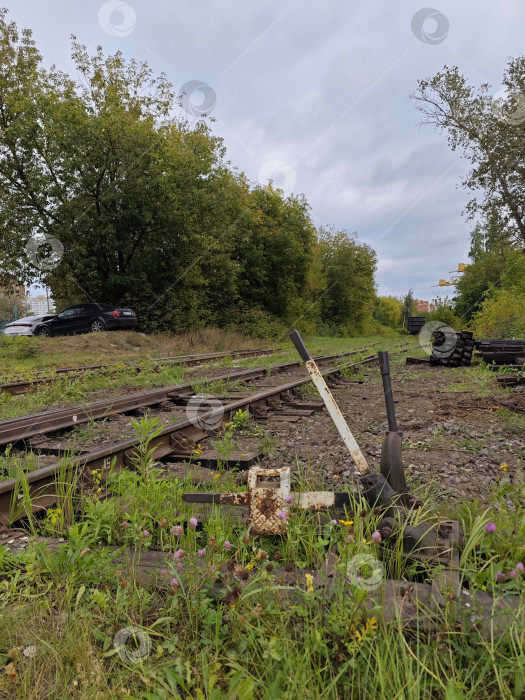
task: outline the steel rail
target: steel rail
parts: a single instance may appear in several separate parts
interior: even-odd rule
[[[13,382],[0,385],[0,392],[17,395],[26,393],[34,386],[53,382],[62,378],[60,374],[65,374],[71,378],[82,377],[85,373],[96,374],[102,374],[113,371],[119,371],[124,368],[131,368],[139,372],[152,366],[176,366],[183,365],[189,367],[204,363],[209,361],[230,358],[243,359],[256,356],[264,356],[281,352],[281,348],[262,350],[243,350],[220,353],[212,353],[199,355],[179,356],[160,358],[151,361],[151,365],[140,366],[137,361],[71,368],[61,368],[51,371],[55,373],[46,377],[33,379],[25,381]],[[45,373],[46,369],[38,372]]]
[[[0,446],[20,440],[54,431],[73,427],[94,420],[99,420],[110,416],[135,410],[193,394],[194,390],[190,382],[179,384],[107,399],[70,407],[0,421]],[[227,381],[236,381],[256,379],[270,372],[272,374],[301,366],[299,360],[275,365],[265,368],[250,368],[234,371],[220,377],[208,379],[209,382],[220,380]],[[363,350],[368,350],[379,343],[336,355],[319,356],[316,361],[322,362],[357,354]]]
[[[61,368],[54,368],[52,367],[34,372],[35,375],[52,375],[66,373],[79,373],[90,370],[105,369],[115,367],[119,368],[123,365],[128,366],[138,364],[142,361],[138,359],[136,360],[85,366],[78,366]],[[210,358],[234,355],[241,353],[248,352],[248,350],[242,349],[237,351],[214,353],[198,353],[190,355],[169,356],[156,358],[151,359],[151,362],[178,360],[182,362],[186,360],[199,359],[206,359]],[[23,372],[17,375],[12,378],[23,377]],[[265,350],[260,352],[269,352]]]
[[[186,420],[164,427],[151,444],[153,459],[158,460],[174,452],[180,455],[182,447],[181,440],[190,444],[209,436],[210,432],[202,428],[203,421],[217,420],[217,426],[221,423],[229,421],[239,409],[253,411],[268,405],[267,401],[278,396],[284,398],[300,386],[308,383],[311,379],[308,375],[292,381],[240,399],[199,415],[199,420]],[[77,457],[62,468],[68,471],[74,470],[80,471],[79,478],[87,478],[85,468],[107,470],[111,468],[118,471],[133,465],[135,451],[141,442],[136,437]],[[56,463],[24,475],[32,506],[32,512],[39,512],[55,503],[56,476],[61,469],[61,463]],[[24,516],[25,510],[13,502],[20,483],[16,479],[11,479],[0,483],[0,525],[5,525]],[[371,355],[354,364],[360,366],[378,361],[377,355]],[[322,375],[328,377],[340,373],[341,366],[322,371]],[[405,347],[392,354],[394,355],[406,352],[411,344],[407,343]],[[192,450],[185,450],[189,459],[193,455]],[[346,363],[346,368],[353,365]]]

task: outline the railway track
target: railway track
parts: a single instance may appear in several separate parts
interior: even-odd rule
[[[89,403],[88,404],[49,411],[7,420],[0,422],[0,446],[55,431],[70,428],[94,420],[99,420],[110,416],[160,404],[166,401],[175,401],[194,393],[194,383],[188,382],[179,384]],[[213,378],[212,381],[221,380],[229,382],[254,380],[269,374],[274,374],[300,367],[301,361],[294,361],[274,365],[268,368],[263,367],[232,371],[222,376]],[[378,343],[345,353],[317,357],[315,361],[324,362],[350,356],[370,350],[379,344]]]
[[[87,373],[92,374],[104,374],[110,372],[117,372],[124,368],[131,368],[138,372],[142,371],[144,367],[139,365],[136,361],[129,362],[66,368],[60,368],[53,370],[43,370],[36,372],[36,375],[48,375],[27,380],[22,380],[8,383],[0,384],[0,392],[16,395],[27,393],[33,388],[60,379],[64,376],[75,378],[83,376]],[[151,361],[147,368],[154,366],[158,367],[167,365],[172,366],[183,366],[190,367],[216,360],[220,360],[228,358],[237,359],[243,359],[258,356],[265,356],[281,352],[281,348],[262,350],[240,350],[218,353],[213,353],[157,358]]]
[[[297,389],[311,380],[307,375],[279,385],[223,404],[218,407],[200,414],[196,413],[194,417],[164,427],[152,443],[152,458],[158,461],[170,456],[180,459],[190,459],[194,454],[194,446],[210,434],[209,424],[213,425],[214,429],[231,420],[238,410],[249,410],[257,420],[277,414],[288,415],[298,418],[304,415],[311,415],[314,409],[307,407],[294,396]],[[55,504],[56,475],[64,470],[79,470],[81,479],[89,480],[91,472],[95,469],[106,471],[110,468],[117,470],[133,467],[135,450],[140,443],[136,437],[77,457],[66,465],[57,463],[29,473],[25,477],[33,511],[38,512]],[[0,525],[6,525],[22,517],[26,511],[14,505],[14,495],[20,486],[16,478],[0,483]],[[347,363],[322,371],[326,378],[335,382],[342,380],[341,372],[342,368],[358,368],[378,361],[377,354],[372,354],[357,362]],[[393,355],[406,352],[411,344],[400,343],[388,349],[399,348]],[[325,358],[347,356],[352,353],[345,353]],[[179,397],[184,400],[191,398],[187,395]],[[301,363],[285,363],[289,366]],[[200,454],[199,461],[205,457]]]

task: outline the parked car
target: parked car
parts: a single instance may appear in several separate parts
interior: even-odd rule
[[[45,337],[87,332],[98,332],[106,330],[117,330],[135,327],[138,322],[135,311],[128,308],[121,308],[106,304],[92,303],[72,305],[50,319],[39,324],[34,330],[34,334]]]
[[[38,316],[32,316],[21,318],[6,325],[4,331],[4,335],[11,336],[30,336],[34,334],[34,329],[44,321],[51,319],[54,315],[48,315],[44,316],[40,315]]]

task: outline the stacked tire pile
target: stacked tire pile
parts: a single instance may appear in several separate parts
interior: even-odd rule
[[[466,331],[457,332],[450,328],[437,330],[432,335],[432,353],[430,357],[430,363],[454,367],[465,366],[469,366],[471,363],[475,343],[472,332]]]

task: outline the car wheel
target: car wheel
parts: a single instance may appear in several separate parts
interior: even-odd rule
[[[100,332],[105,330],[105,326],[103,322],[99,320],[93,320],[91,324],[91,331],[94,332]]]
[[[46,327],[42,327],[36,331],[35,335],[46,337],[50,337],[51,334],[49,329]]]

